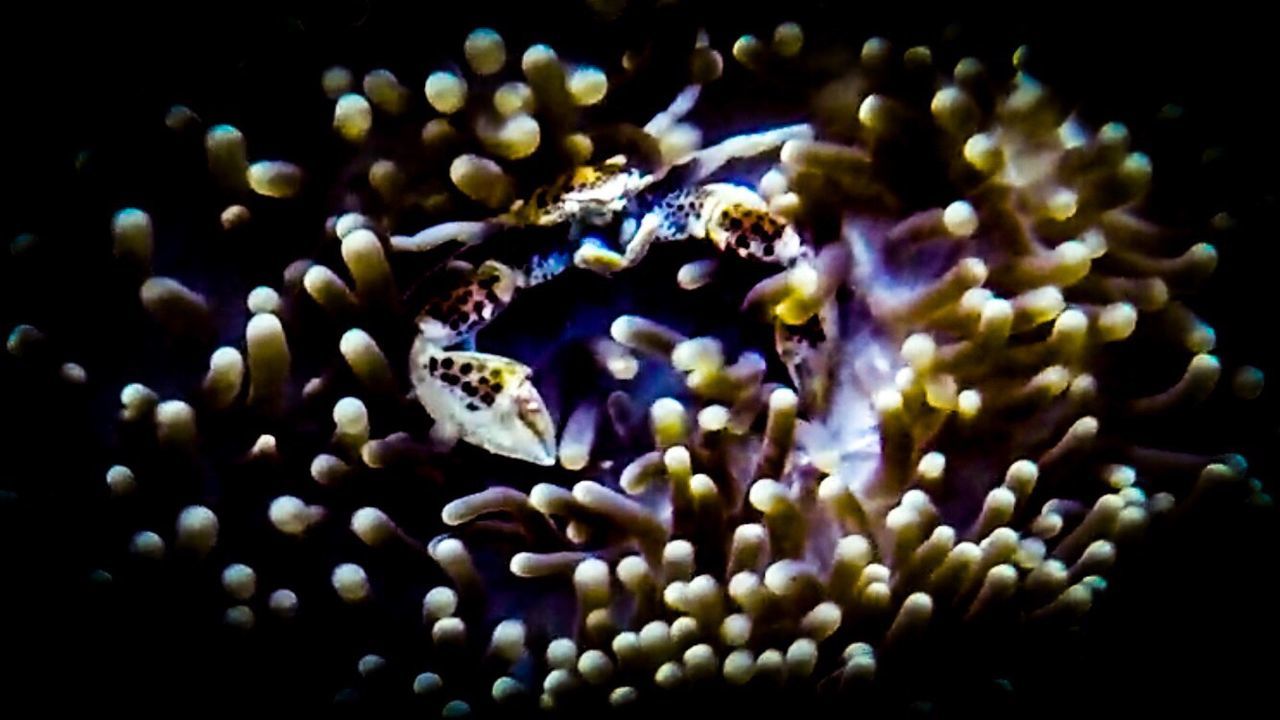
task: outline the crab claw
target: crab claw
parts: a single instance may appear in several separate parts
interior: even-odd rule
[[[796,259],[803,247],[798,234],[788,222],[770,212],[764,199],[751,189],[729,183],[712,183],[703,188],[701,219],[706,235],[720,250],[733,252],[742,257],[777,264],[786,264]]]
[[[455,431],[460,439],[495,454],[549,467],[556,462],[557,452],[554,423],[531,379],[532,369],[507,357],[467,351],[443,351],[420,335],[410,352],[410,373],[416,397],[436,423]]]
[[[467,272],[454,282],[449,284],[428,303],[417,318],[420,333],[425,341],[440,347],[456,344],[473,335],[489,323],[513,299],[518,281],[516,271],[496,261],[488,260],[477,269]]]

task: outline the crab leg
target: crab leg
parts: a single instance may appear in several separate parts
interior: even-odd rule
[[[692,110],[700,94],[701,86],[695,84],[687,87],[676,97],[666,110],[658,113],[644,126],[643,130],[652,137],[656,138],[668,131],[686,115]]]
[[[428,227],[411,236],[391,236],[390,245],[393,250],[403,252],[426,252],[452,241],[460,242],[467,246],[475,245],[483,240],[499,227],[500,223],[492,219],[480,221],[451,221]]]
[[[626,245],[623,258],[626,267],[632,267],[639,263],[658,236],[658,232],[663,219],[656,213],[650,212],[645,215],[635,233],[629,240]]]
[[[814,134],[813,127],[806,122],[754,133],[733,136],[717,144],[696,152],[687,162],[695,164],[696,171],[690,180],[697,181],[704,180],[728,162],[737,159],[752,157],[770,152],[791,140],[813,140]]]

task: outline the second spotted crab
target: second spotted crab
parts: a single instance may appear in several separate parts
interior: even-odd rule
[[[540,228],[552,229],[561,240],[552,250],[527,254],[515,263],[489,259],[476,266],[460,261],[449,262],[439,291],[417,317],[418,334],[410,352],[410,372],[415,394],[434,421],[433,434],[447,443],[460,439],[496,454],[550,467],[556,460],[555,425],[533,381],[531,368],[511,358],[475,351],[473,338],[523,290],[549,280],[573,266],[608,275],[636,265],[654,243],[690,239],[711,241],[719,250],[752,260],[793,268],[814,257],[791,223],[771,212],[767,202],[752,188],[731,182],[711,181],[711,176],[729,161],[772,153],[788,141],[812,139],[813,129],[805,123],[733,137],[648,173],[620,154],[595,165],[579,166],[492,219],[473,222],[452,222],[427,228],[416,235],[392,240],[398,250],[424,251],[455,242],[465,246],[481,245],[496,234]],[[793,325],[778,321],[778,351],[799,385],[807,362],[821,341],[827,314],[814,311]],[[699,91],[696,85],[683,92],[670,107],[644,127],[653,138],[691,109]],[[619,253],[588,233],[620,220]]]

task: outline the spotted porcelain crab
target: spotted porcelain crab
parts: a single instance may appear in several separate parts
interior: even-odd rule
[[[474,351],[474,336],[524,289],[553,278],[572,265],[609,275],[636,265],[655,242],[706,238],[721,250],[745,258],[786,266],[812,254],[790,223],[770,212],[767,202],[754,189],[729,182],[711,182],[707,179],[730,160],[758,156],[777,149],[788,140],[812,138],[812,129],[804,123],[731,138],[646,174],[619,154],[596,165],[579,167],[520,201],[499,217],[477,222],[456,222],[430,227],[411,238],[399,238],[398,249],[424,251],[456,240],[463,246],[478,245],[499,231],[534,227],[567,228],[568,245],[560,251],[532,255],[518,265],[487,259],[477,267],[461,261],[450,262],[435,299],[427,303],[417,318],[418,335],[410,353],[410,370],[416,396],[435,422],[433,433],[444,442],[460,439],[493,453],[547,466],[556,463],[555,425],[532,381],[532,369],[510,358]],[[692,109],[698,89],[694,85],[644,128],[654,137]],[[618,253],[587,234],[589,229],[608,226],[621,217]],[[811,340],[813,332],[779,334],[780,347],[796,347],[794,340]]]

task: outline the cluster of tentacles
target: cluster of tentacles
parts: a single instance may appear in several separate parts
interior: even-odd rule
[[[313,255],[288,265],[279,286],[254,288],[243,312],[166,274],[155,248],[168,234],[144,209],[121,209],[109,223],[120,292],[133,294],[164,335],[210,357],[203,376],[124,384],[107,483],[116,505],[158,491],[163,501],[134,517],[133,554],[215,566],[227,597],[226,623],[242,629],[396,605],[390,594],[415,593],[426,629],[410,643],[370,636],[358,669],[371,676],[393,663],[413,676],[402,690],[430,698],[449,717],[494,704],[545,708],[630,704],[675,688],[790,687],[833,696],[871,683],[885,660],[905,662],[945,629],[1015,623],[1074,624],[1091,608],[1119,554],[1187,501],[1229,487],[1266,502],[1242,457],[1150,446],[1132,433],[1149,418],[1181,412],[1215,392],[1222,371],[1212,330],[1183,301],[1217,264],[1216,248],[1140,219],[1153,168],[1119,123],[1089,130],[1023,71],[1006,81],[971,57],[944,71],[927,47],[898,52],[877,37],[839,65],[788,22],[767,42],[746,35],[733,44],[731,69],[704,32],[688,52],[689,75],[667,83],[681,94],[644,124],[593,124],[593,114],[658,62],[630,51],[618,67],[572,66],[543,44],[527,48],[514,69],[498,32],[476,29],[462,44],[469,73],[441,70],[425,79],[425,104],[390,72],[331,69],[322,77],[345,158],[337,206]],[[227,124],[199,132],[227,235],[251,231],[257,219],[322,184],[300,163],[251,159],[246,134]],[[729,72],[790,79],[813,91],[779,120],[735,134],[697,125],[693,100]],[[31,359],[47,355],[49,339],[27,324],[10,335],[9,351]],[[224,542],[230,514],[267,518],[250,542]],[[323,543],[328,576],[317,580],[287,561]],[[166,123],[189,140],[201,121],[192,110],[175,106]],[[1241,397],[1257,396],[1262,376],[1244,367],[1234,382]],[[60,371],[69,383],[97,382],[94,369],[67,362]],[[250,487],[229,478],[261,472],[270,479]]]

